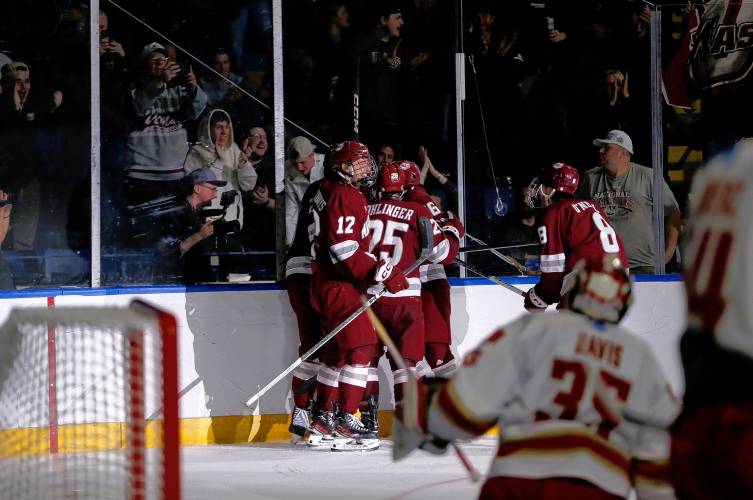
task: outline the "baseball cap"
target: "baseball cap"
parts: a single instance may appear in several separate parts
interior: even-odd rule
[[[209,167],[203,167],[198,169],[197,169],[190,172],[185,176],[186,182],[192,186],[204,183],[209,183],[218,186],[224,186],[228,183],[223,180],[219,180],[213,170]]]
[[[400,3],[396,1],[387,1],[382,3],[380,7],[380,16],[387,18],[391,15],[401,13]]]
[[[620,130],[611,130],[604,139],[593,139],[593,145],[599,147],[605,144],[615,144],[622,147],[631,154],[633,154],[633,145],[630,136],[626,133]]]
[[[30,71],[29,67],[26,63],[18,61],[13,62],[8,62],[2,66],[1,71],[3,77],[12,77],[16,71],[24,71],[28,72]]]
[[[166,56],[167,56],[167,52],[164,46],[156,42],[152,42],[144,46],[141,52],[141,60],[145,60],[151,53],[155,52],[160,52]]]
[[[288,146],[288,156],[290,161],[293,162],[297,161],[301,158],[308,156],[316,150],[308,138],[301,136],[297,136],[291,140]]]

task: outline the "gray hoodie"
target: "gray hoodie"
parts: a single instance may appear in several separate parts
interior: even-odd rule
[[[188,148],[187,132],[183,125],[184,121],[197,118],[205,108],[207,103],[207,96],[201,88],[197,87],[195,95],[182,86],[168,87],[158,80],[146,78],[141,84],[131,90],[131,100],[134,110],[141,121],[138,127],[129,134],[127,145],[127,160],[126,177],[152,181],[171,181],[180,179],[183,175],[182,163]]]

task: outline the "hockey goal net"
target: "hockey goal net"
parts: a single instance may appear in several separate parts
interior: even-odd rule
[[[0,498],[16,499],[69,498],[178,499],[180,495],[177,383],[177,335],[175,317],[135,300],[130,307],[21,308],[13,310],[0,330]]]

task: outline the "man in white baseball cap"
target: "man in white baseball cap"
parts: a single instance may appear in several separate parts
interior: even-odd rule
[[[593,145],[599,147],[608,144],[614,144],[620,146],[632,155],[633,153],[633,146],[632,141],[628,134],[620,130],[611,130],[604,139],[593,139]]]
[[[583,173],[576,197],[594,200],[606,212],[611,224],[623,240],[631,273],[646,274],[653,274],[655,269],[654,255],[653,216],[653,169],[631,162],[633,151],[633,142],[628,134],[620,130],[611,130],[605,138],[593,139],[593,145],[599,148],[600,166],[589,170]],[[663,250],[665,264],[671,260],[678,242],[681,218],[678,204],[666,181],[662,183],[662,202],[665,220],[665,246]]]

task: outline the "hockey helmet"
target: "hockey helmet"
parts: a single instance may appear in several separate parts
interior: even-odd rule
[[[377,168],[376,164],[365,145],[356,141],[345,141],[335,145],[331,151],[329,161],[330,170],[335,173],[338,177],[355,186],[368,186],[373,184],[376,178]]]
[[[412,161],[408,160],[400,160],[396,162],[399,166],[399,167],[405,174],[406,179],[405,183],[407,186],[412,188],[421,184],[420,180],[421,176],[420,169],[417,164]]]
[[[617,254],[605,254],[603,260],[589,262],[581,261],[576,266],[577,271],[575,284],[570,294],[570,309],[577,312],[584,314],[594,320],[615,323],[619,323],[632,303],[632,288],[631,281]]]
[[[406,183],[406,176],[403,170],[399,168],[398,163],[394,162],[382,167],[379,172],[377,180],[377,188],[380,193],[401,193],[404,191]]]
[[[555,192],[560,192],[572,195],[574,194],[579,184],[579,172],[573,167],[564,163],[555,163],[549,167],[544,168],[539,176],[533,178],[528,187],[525,193],[525,204],[532,209],[541,208],[551,204],[551,198]],[[542,190],[542,186],[552,187],[552,191],[548,193]]]
[[[542,173],[540,177],[541,184],[552,187],[557,192],[561,192],[572,195],[577,190],[579,183],[579,175],[578,170],[571,166],[564,163],[559,162],[543,169]]]

